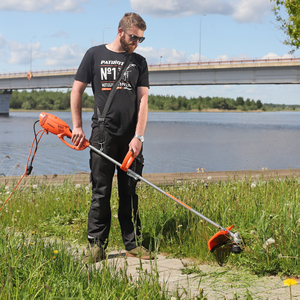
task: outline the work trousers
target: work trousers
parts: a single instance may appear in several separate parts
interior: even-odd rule
[[[113,176],[117,167],[118,192],[119,198],[118,218],[120,225],[123,242],[127,251],[137,247],[140,236],[140,221],[138,207],[138,196],[136,193],[136,187],[137,181],[128,175],[118,167],[107,159],[91,150],[90,155],[90,162],[92,189],[92,197],[90,209],[88,215],[88,225],[87,232],[89,241],[92,245],[97,243],[99,247],[107,248],[109,235],[111,224],[111,209],[110,202],[112,187]],[[103,152],[120,163],[124,160],[129,148],[128,146],[133,136],[113,136],[105,131],[105,142],[103,145]],[[141,152],[133,162],[130,168],[141,176],[143,165],[143,157]],[[90,140],[90,144],[99,149],[99,127],[94,127]]]

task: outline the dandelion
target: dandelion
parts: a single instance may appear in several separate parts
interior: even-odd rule
[[[210,176],[207,177],[208,181],[209,180],[213,178]]]
[[[56,256],[53,256],[53,260],[57,259],[56,258]]]
[[[297,285],[297,281],[293,279],[289,278],[290,279],[286,279],[284,282],[284,285],[287,286],[289,286],[290,290],[290,299],[292,299],[292,295],[291,286],[296,285]]]
[[[34,242],[31,242],[28,244],[33,245],[34,245]]]
[[[256,186],[256,182],[252,182],[251,184],[251,188],[255,188]]]
[[[56,254],[60,251],[57,250],[54,250],[53,253]]]
[[[275,241],[273,238],[269,238],[265,243],[263,246],[264,249],[268,248],[266,247],[268,246],[276,242]]]
[[[38,187],[38,185],[37,184],[33,184],[32,187],[33,189],[37,189]]]
[[[33,231],[32,230],[31,235],[34,235],[35,233],[35,231]]]
[[[78,189],[82,186],[80,184],[76,184],[75,187],[75,189]]]

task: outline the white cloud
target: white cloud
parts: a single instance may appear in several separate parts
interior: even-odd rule
[[[0,32],[0,49],[5,47],[6,45],[6,40],[2,34]]]
[[[69,45],[65,44],[60,47],[60,48],[57,47],[53,47],[48,50],[45,54],[46,59],[44,63],[45,66],[50,67],[69,67],[74,68],[78,67],[79,64],[85,52],[85,50],[81,49],[76,43]]]
[[[193,15],[207,14],[230,15],[238,22],[241,23],[261,22],[266,15],[270,14],[272,5],[269,0],[192,0],[187,0],[183,1],[177,0],[167,0],[163,1],[159,0],[130,0],[132,8],[139,13],[150,15],[157,17],[181,17]]]
[[[274,53],[268,53],[268,54],[262,57],[261,59],[267,59],[282,58],[292,58],[293,56],[289,54],[286,54],[282,56],[280,56]]]
[[[164,63],[168,63],[172,62],[172,63],[176,62],[185,61],[187,60],[185,51],[179,51],[175,49],[163,48],[159,49],[155,49],[152,47],[141,47],[139,46],[136,51],[138,53],[145,57],[147,60],[148,64],[154,63],[155,64],[160,63],[158,62]]]
[[[1,0],[0,5],[0,11],[17,11],[36,12],[40,12],[49,13],[57,11],[64,12],[80,12],[84,11],[82,4],[87,2],[90,0],[30,0],[26,1],[22,0]]]
[[[60,47],[52,47],[46,50],[45,51],[41,49],[41,43],[39,42],[26,45],[13,41],[8,41],[7,43],[10,54],[10,58],[8,59],[7,63],[11,65],[28,65],[28,68],[31,60],[32,62],[32,69],[37,69],[33,67],[36,63],[36,61],[40,61],[39,65],[42,65],[48,68],[50,67],[57,68],[77,68],[86,50],[81,48],[76,44],[72,44],[70,45],[64,44]],[[1,43],[1,35],[0,37],[0,45]]]
[[[250,23],[254,22],[257,23],[261,23],[263,18],[268,15],[271,11],[272,5],[269,0],[241,0],[237,1],[233,0],[235,4],[235,9],[233,15],[232,15],[235,20],[240,23]]]

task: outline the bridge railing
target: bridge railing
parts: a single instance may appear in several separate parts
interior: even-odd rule
[[[256,58],[233,59],[227,60],[207,60],[182,62],[160,63],[152,64],[148,64],[150,71],[152,67],[153,68],[177,67],[184,66],[214,65],[237,64],[242,64],[265,63],[276,63],[293,62],[300,61],[300,57],[293,56],[289,57],[278,57]],[[56,69],[52,70],[32,71],[32,75],[48,75],[46,74],[52,75],[56,73],[76,73],[77,68],[73,68],[71,69]],[[26,76],[28,72],[23,71],[25,72],[0,73],[0,77],[22,76]]]

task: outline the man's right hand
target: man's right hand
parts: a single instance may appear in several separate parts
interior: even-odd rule
[[[82,129],[83,128],[73,128],[72,132],[72,136],[71,140],[76,147],[77,145],[80,149],[83,144],[85,140],[85,135]]]

